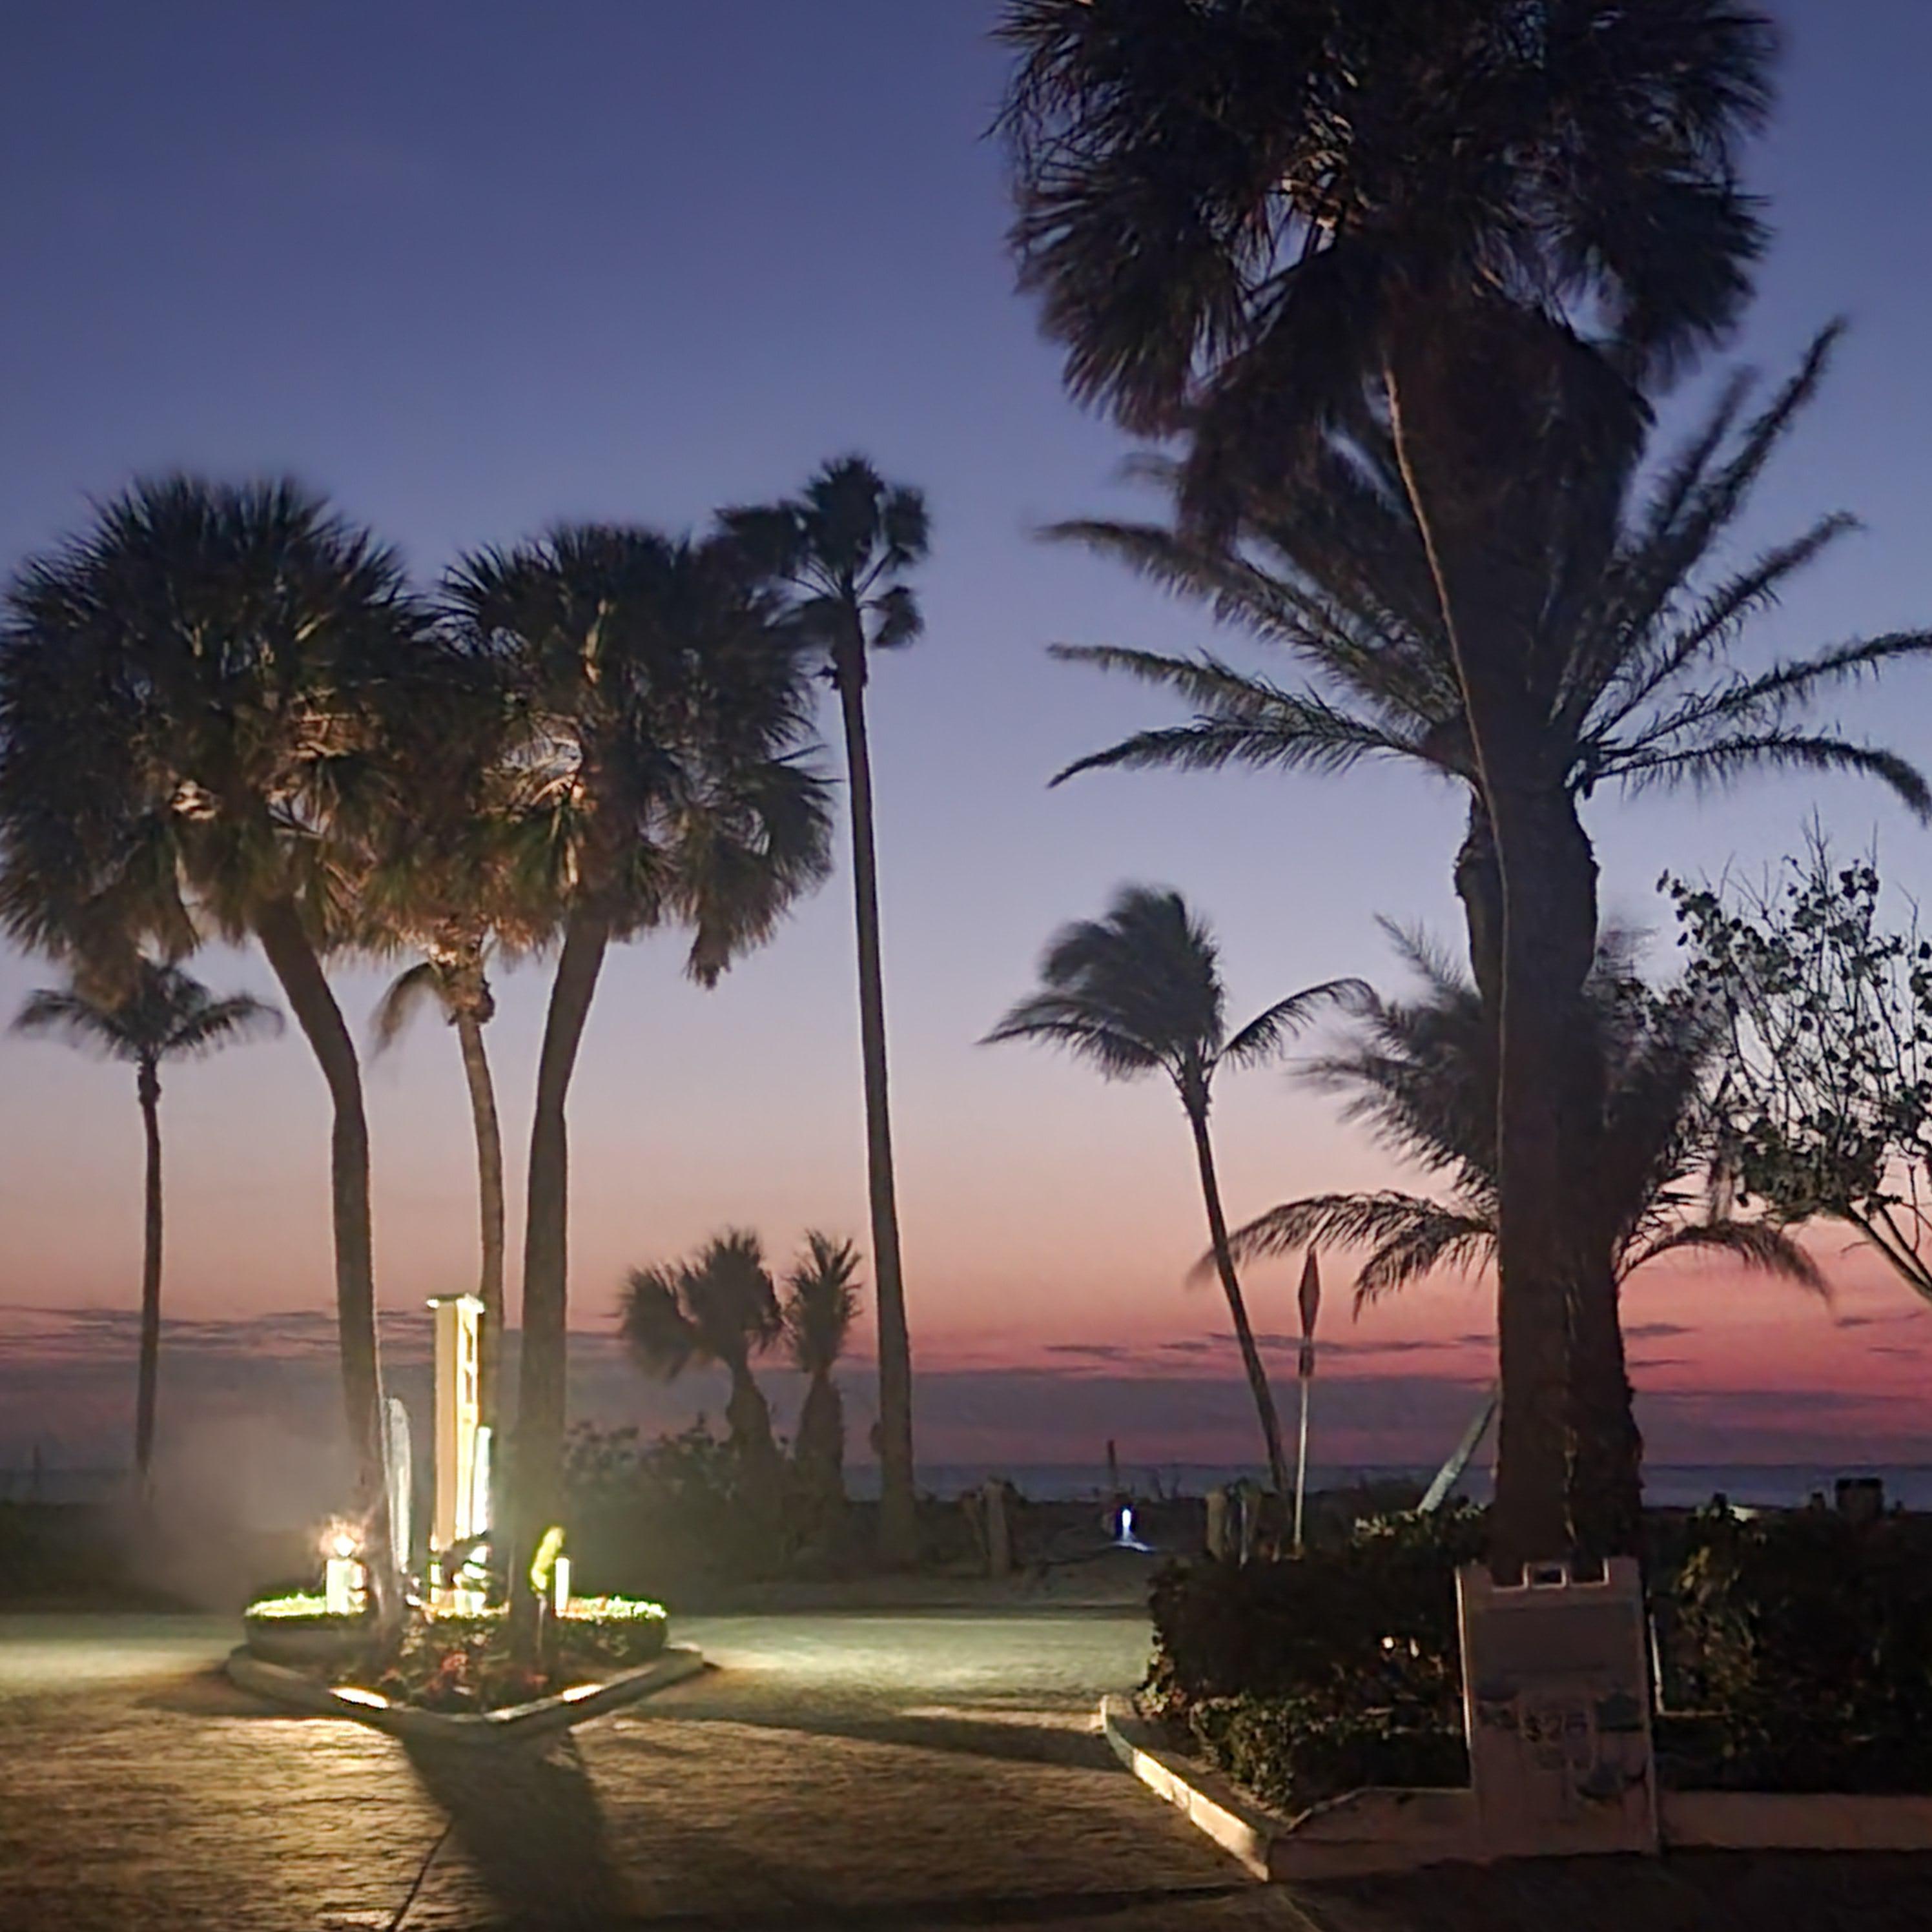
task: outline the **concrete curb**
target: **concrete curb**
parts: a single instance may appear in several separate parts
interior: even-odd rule
[[[1472,1790],[1370,1787],[1344,1795],[1290,1820],[1258,1806],[1214,1770],[1167,1748],[1126,1700],[1109,1696],[1101,1702],[1101,1726],[1110,1745],[1130,1771],[1239,1861],[1255,1876],[1281,1880],[1352,1876],[1402,1870],[1443,1862],[1489,1862]],[[1932,1852],[1932,1796],[1665,1790],[1660,1793],[1660,1834],[1665,1850]]]
[[[579,1686],[554,1696],[492,1712],[446,1714],[410,1708],[368,1693],[322,1684],[303,1672],[255,1658],[244,1646],[236,1648],[226,1661],[226,1673],[238,1688],[308,1714],[344,1718],[373,1726],[407,1741],[490,1745],[546,1738],[700,1673],[708,1667],[700,1652],[690,1646],[670,1646],[654,1661],[598,1683]]]
[[[1468,1790],[1370,1788],[1345,1795],[1289,1820],[1254,1803],[1217,1772],[1162,1745],[1154,1728],[1136,1715],[1126,1700],[1110,1696],[1101,1703],[1101,1726],[1111,1746],[1130,1770],[1233,1856],[1256,1877],[1274,1880],[1329,1879],[1402,1870],[1432,1863],[1480,1858],[1474,1794]]]

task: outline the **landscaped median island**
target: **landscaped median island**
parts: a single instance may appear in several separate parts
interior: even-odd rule
[[[1294,1557],[1244,1564],[1208,1558],[1169,1566],[1154,1586],[1155,1658],[1138,1699],[1139,1725],[1114,1707],[1109,1736],[1136,1771],[1256,1867],[1286,1874],[1493,1855],[1472,1787],[1470,1712],[1490,1724],[1509,1690],[1482,1683],[1466,1706],[1456,1572],[1483,1554],[1482,1514],[1466,1508],[1363,1520],[1346,1536]],[[1650,1652],[1656,1684],[1653,1843],[1932,1846],[1932,1521],[1897,1514],[1864,1520],[1824,1508],[1755,1516],[1718,1504],[1690,1515],[1654,1516],[1647,1525]],[[1619,1736],[1641,1730],[1641,1717],[1585,1674],[1568,1700],[1521,1696],[1507,1721],[1569,1786],[1562,1802],[1576,1816],[1629,1802],[1630,1789],[1604,1772]]]
[[[501,1606],[446,1611],[416,1604],[399,1632],[386,1640],[368,1614],[331,1612],[323,1596],[299,1590],[256,1600],[244,1614],[248,1642],[230,1657],[230,1676],[244,1688],[302,1708],[353,1718],[410,1736],[506,1736],[561,1728],[694,1673],[704,1666],[697,1651],[668,1646],[668,1618],[662,1605],[626,1597],[580,1598],[545,1614],[545,1634],[536,1663],[521,1662],[512,1650],[508,1610]]]

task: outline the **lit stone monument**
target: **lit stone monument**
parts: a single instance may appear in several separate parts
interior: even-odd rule
[[[431,1300],[435,1319],[434,1501],[430,1538],[431,1560],[440,1565],[450,1552],[483,1535],[488,1528],[490,1431],[482,1424],[480,1405],[480,1336],[484,1304],[475,1295],[464,1294]],[[445,1586],[454,1597],[476,1594],[454,1589],[454,1577],[445,1576]]]

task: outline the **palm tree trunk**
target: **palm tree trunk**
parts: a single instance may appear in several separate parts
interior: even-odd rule
[[[138,1094],[145,1131],[146,1156],[144,1243],[134,1456],[139,1488],[145,1499],[149,1489],[156,1416],[163,1248],[163,1205],[161,1147],[158,1112],[160,1087],[158,1071],[152,1062],[143,1061],[138,1072]]]
[[[500,1125],[482,1022],[473,1011],[460,1007],[452,1016],[462,1054],[471,1104],[478,1168],[480,1239],[479,1298],[483,1305],[480,1357],[480,1420],[491,1430],[493,1446],[500,1442],[498,1415],[504,1306],[505,1193]]]
[[[357,1513],[364,1526],[364,1557],[381,1622],[389,1624],[400,1617],[402,1604],[389,1522],[383,1438],[382,1394],[376,1318],[368,1135],[358,1062],[353,1042],[319,959],[292,902],[278,898],[259,912],[254,926],[264,952],[323,1074],[333,1104],[332,1151],[332,1217],[339,1340],[349,1438],[356,1466]]]
[[[887,1086],[887,1055],[878,913],[873,797],[864,707],[865,664],[862,639],[841,651],[837,670],[849,778],[870,1214],[878,1321],[880,1481],[880,1551],[886,1563],[903,1566],[915,1561],[917,1549],[909,1336],[902,1269]]]
[[[1226,1298],[1265,1443],[1272,1485],[1277,1497],[1289,1494],[1288,1472],[1280,1423],[1270,1388],[1250,1324],[1230,1249],[1226,1223],[1219,1189],[1206,1110],[1190,1103],[1186,1109],[1192,1132],[1214,1254],[1219,1276]]]
[[[1600,1052],[1592,1041],[1580,987],[1560,1079],[1554,1066],[1550,1076],[1564,1098],[1562,1139],[1565,1225],[1574,1242],[1568,1342],[1569,1431],[1568,1505],[1575,1546],[1592,1557],[1641,1554],[1642,1442],[1636,1420],[1621,1328],[1616,1231],[1605,1225],[1592,1189],[1604,1120]],[[1468,833],[1458,860],[1456,883],[1466,910],[1472,971],[1489,1015],[1495,1015],[1502,970],[1501,878],[1486,814],[1479,800],[1472,800]],[[1570,850],[1568,868],[1576,876],[1570,918],[1595,932],[1595,870],[1580,825],[1562,838]],[[1565,801],[1559,809],[1574,820],[1574,808]],[[1564,972],[1574,974],[1574,956]]]
[[[514,1501],[510,1569],[513,1628],[519,1646],[528,1655],[536,1634],[536,1598],[521,1586],[539,1540],[558,1515],[566,1402],[568,1288],[568,1136],[566,1105],[577,1054],[610,934],[607,920],[579,912],[568,920],[551,990],[539,1060],[528,1169],[515,1454],[512,1474]]]
[[[1385,373],[1397,458],[1429,558],[1456,664],[1503,886],[1498,1116],[1499,1364],[1503,1387],[1491,1558],[1502,1572],[1568,1553],[1568,1347],[1572,1289],[1564,1232],[1559,1084],[1551,1075],[1564,1056],[1566,1002],[1552,965],[1576,935],[1544,930],[1538,908],[1558,884],[1550,870],[1561,858],[1532,804],[1544,781],[1520,648],[1522,611],[1511,607],[1508,563],[1493,554],[1495,430],[1486,412],[1487,391],[1469,382],[1470,358],[1456,358],[1449,328],[1424,323],[1400,329]],[[1574,982],[1588,971],[1587,950]]]

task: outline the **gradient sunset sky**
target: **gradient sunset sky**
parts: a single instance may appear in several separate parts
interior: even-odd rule
[[[1042,940],[1130,878],[1180,885],[1216,922],[1238,1010],[1331,974],[1396,979],[1378,915],[1458,934],[1448,870],[1462,820],[1455,794],[1395,768],[1338,779],[1100,775],[1047,790],[1066,760],[1169,712],[1160,700],[1047,660],[1053,640],[1246,650],[1103,563],[1034,541],[1045,520],[1143,506],[1116,475],[1128,445],[1067,402],[1004,256],[1002,160],[985,135],[1003,77],[991,0],[560,0],[560,4],[68,4],[15,9],[1,80],[1,562],[57,538],[136,472],[298,472],[400,544],[426,581],[462,546],[514,539],[561,517],[699,525],[718,503],[776,495],[850,448],[928,492],[936,527],[922,645],[878,667],[872,704],[897,1131],[922,1454],[935,1460],[1094,1460],[1109,1435],[1141,1462],[1249,1455],[1251,1435],[1218,1298],[1183,1281],[1204,1238],[1187,1144],[1171,1092],[1112,1086],[1046,1054],[973,1043],[1028,981]],[[1832,315],[1855,325],[1825,394],[1772,470],[1743,534],[1769,542],[1839,507],[1866,523],[1756,632],[1756,655],[1932,621],[1932,358],[1926,356],[1932,10],[1917,0],[1790,0],[1784,110],[1753,165],[1779,236],[1737,354],[1780,375]],[[622,1273],[741,1222],[784,1254],[808,1225],[860,1234],[866,1216],[848,879],[842,874],[712,994],[683,983],[670,940],[627,948],[606,970],[572,1101],[574,1322],[607,1336]],[[140,1132],[130,1076],[46,1044],[0,1040],[0,1464],[118,1448],[138,1261]],[[1685,1460],[1932,1460],[1932,1312],[1828,1233],[1833,1306],[1708,1268],[1639,1279],[1627,1317],[1654,1453]],[[319,1346],[305,1313],[328,1306],[327,1114],[320,1079],[295,1036],[168,1077],[170,1402],[268,1401],[273,1365]],[[1724,799],[1598,797],[1590,808],[1611,917],[1664,926],[1657,874],[1760,867],[1794,846],[1811,811],[1911,892],[1932,892],[1932,838],[1868,784],[1755,781]],[[1446,1450],[1493,1359],[1490,1289],[1451,1278],[1349,1323],[1343,1257],[1330,1258],[1328,1460],[1424,1461]],[[406,1336],[424,1298],[473,1279],[472,1166],[454,1042],[428,1022],[370,1070],[380,1294]],[[1216,1117],[1230,1210],[1398,1178],[1390,1159],[1282,1074],[1231,1078]],[[491,1041],[518,1176],[545,975],[508,976]],[[1932,764],[1932,670],[1846,698],[1841,719]],[[591,1348],[590,1407],[654,1423],[680,1412]],[[259,960],[212,951],[194,968],[215,986],[273,992]],[[1292,1326],[1293,1269],[1254,1275],[1256,1325]],[[0,952],[0,1010],[55,976],[45,963]],[[342,997],[360,1028],[381,982],[346,970]],[[1709,392],[1710,371],[1671,404],[1675,424]]]

